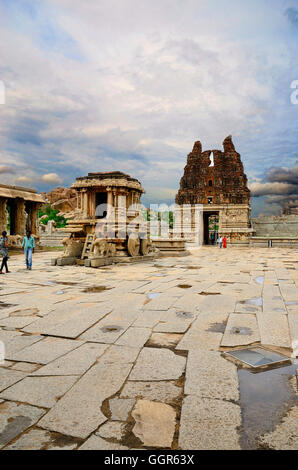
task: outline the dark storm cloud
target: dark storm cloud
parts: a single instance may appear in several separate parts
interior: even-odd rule
[[[272,182],[278,182],[291,184],[296,185],[298,185],[298,161],[297,163],[294,167],[290,168],[283,167],[281,168],[271,168],[268,173],[266,177],[267,181]]]
[[[281,206],[282,208],[289,207],[298,207],[298,161],[292,168],[280,167],[272,168],[270,169],[262,182],[256,182],[251,184],[250,189],[253,197],[268,196],[266,202],[269,204],[275,204]]]
[[[291,24],[298,28],[298,9],[291,7],[292,8],[288,8],[285,12],[285,16],[286,15],[288,19]]]

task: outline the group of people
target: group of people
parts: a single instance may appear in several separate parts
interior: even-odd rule
[[[217,241],[219,245],[219,248],[227,248],[227,241],[226,237],[224,237],[220,236]]]
[[[221,235],[216,239],[216,235],[215,232],[211,232],[210,237],[211,244],[214,245],[216,240],[216,242],[217,243],[218,243],[220,248],[226,248],[227,246],[227,241],[226,237],[221,236]]]
[[[32,235],[30,230],[28,230],[23,240],[22,245],[24,249],[26,266],[28,270],[32,270],[32,254],[34,253],[35,245],[35,241]],[[0,270],[0,274],[4,274],[3,270],[5,267],[6,273],[10,273],[7,262],[9,258],[8,253],[9,242],[8,241],[7,232],[3,230],[2,235],[0,242],[0,253],[2,256],[2,262]]]

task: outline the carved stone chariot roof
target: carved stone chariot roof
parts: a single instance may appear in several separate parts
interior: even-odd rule
[[[76,182],[72,184],[71,188],[77,189],[95,187],[101,187],[99,188],[107,187],[126,188],[135,190],[141,193],[145,193],[145,191],[141,185],[141,183],[135,178],[133,178],[129,175],[119,171],[112,171],[110,172],[104,172],[88,173],[88,175],[83,177],[77,177]]]
[[[45,202],[43,197],[34,189],[23,187],[11,185],[0,184],[0,197],[13,199],[18,198],[25,199],[23,200],[29,201],[43,203]]]

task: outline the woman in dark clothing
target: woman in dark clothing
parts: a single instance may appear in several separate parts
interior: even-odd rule
[[[5,266],[6,272],[7,273],[9,273],[7,262],[8,258],[8,245],[7,232],[5,231],[2,232],[2,237],[0,241],[0,252],[3,258],[0,270],[0,274],[4,274],[2,271]]]

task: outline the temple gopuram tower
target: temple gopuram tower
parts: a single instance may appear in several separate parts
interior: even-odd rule
[[[247,186],[247,181],[240,155],[236,150],[232,141],[232,136],[228,136],[223,143],[223,151],[217,150],[202,151],[201,142],[195,142],[192,151],[188,156],[183,176],[180,181],[180,188],[176,196],[175,202],[181,206],[186,204],[197,205],[202,205],[203,215],[204,234],[203,238],[206,245],[210,243],[212,225],[208,219],[212,216],[216,221],[216,229],[212,228],[216,233],[227,237],[229,242],[235,244],[247,243],[253,231],[251,227],[250,214],[250,191]]]

